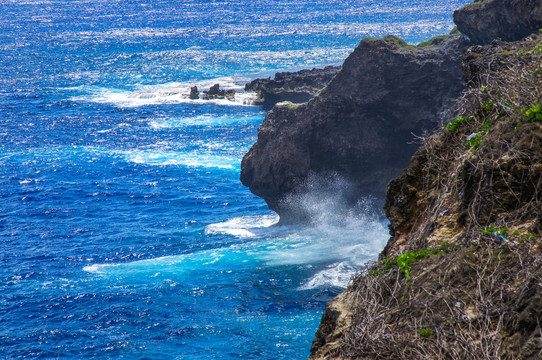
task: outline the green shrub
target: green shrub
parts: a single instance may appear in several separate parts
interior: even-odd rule
[[[507,236],[508,234],[508,227],[505,227],[499,228],[495,226],[490,226],[490,227],[483,229],[483,233],[486,234],[490,234]]]
[[[522,109],[523,114],[527,117],[527,119],[533,122],[538,121],[542,121],[542,105],[540,104],[534,104],[528,109]]]
[[[423,337],[431,337],[433,334],[431,330],[429,329],[422,329],[419,331],[419,335]]]
[[[473,120],[474,118],[473,116],[465,117],[461,116],[459,117],[458,117],[451,122],[446,125],[446,128],[450,131],[452,132],[456,130],[460,127],[460,125],[466,122]]]

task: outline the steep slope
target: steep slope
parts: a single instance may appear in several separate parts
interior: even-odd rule
[[[463,114],[448,124],[441,132],[428,138],[401,177],[391,182],[387,196],[386,209],[392,236],[378,263],[356,278],[348,289],[329,305],[313,345],[311,359],[542,359],[542,70],[542,37],[534,35],[524,41],[513,43],[494,43],[490,46],[470,48],[465,55],[464,66],[469,85],[462,104]]]
[[[399,175],[419,145],[412,143],[415,135],[422,135],[424,131],[436,128],[441,115],[465,87],[461,67],[461,53],[467,43],[460,35],[436,39],[421,47],[409,46],[400,39],[390,36],[381,40],[364,39],[344,63],[342,69],[319,95],[304,105],[287,104],[275,107],[268,114],[258,132],[258,140],[244,157],[242,163],[241,181],[255,194],[265,199],[269,207],[281,215],[281,221],[298,221],[306,217],[302,209],[296,207],[295,201],[283,201],[288,197],[304,191],[304,186],[311,174],[340,176],[352,185],[344,195],[345,201],[355,201],[364,195],[373,195],[382,200],[389,180]]]

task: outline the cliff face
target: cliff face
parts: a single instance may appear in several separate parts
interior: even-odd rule
[[[386,204],[392,237],[378,262],[356,278],[344,294],[331,305],[314,342],[311,359],[542,359],[542,71],[542,37],[534,35],[520,42],[471,47],[464,55],[464,68],[469,86],[462,104],[463,115],[454,119],[439,133],[426,139],[401,177],[390,183]]]
[[[258,132],[258,140],[242,160],[241,181],[255,194],[265,199],[271,209],[280,214],[282,221],[295,221],[303,218],[303,212],[290,203],[281,202],[286,196],[303,191],[303,184],[311,174],[337,174],[353,184],[345,196],[347,201],[359,199],[363,195],[372,195],[383,199],[388,181],[399,175],[419,145],[413,144],[413,134],[420,135],[426,130],[434,129],[443,111],[465,88],[461,67],[461,51],[468,43],[459,35],[433,41],[423,47],[413,47],[394,37],[387,37],[381,40],[364,39],[356,49],[345,61],[341,70],[321,93],[315,98],[303,105],[288,104],[274,107],[268,114]]]
[[[539,0],[478,0],[454,12],[454,20],[457,25],[459,31],[465,34],[474,42],[478,44],[488,44],[494,39],[500,39],[504,41],[514,41],[519,40],[535,32],[542,28],[542,2]]]

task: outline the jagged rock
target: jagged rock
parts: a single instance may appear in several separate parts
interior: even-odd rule
[[[542,27],[542,1],[538,0],[480,0],[472,3],[454,12],[454,20],[459,30],[466,35],[474,42],[478,44],[487,44],[496,39],[500,39],[506,41],[514,41],[519,40],[531,34],[539,31]]]
[[[413,141],[414,137],[439,125],[439,116],[465,88],[461,66],[461,52],[468,42],[460,36],[450,36],[438,44],[431,44],[425,47],[414,47],[395,37],[389,36],[382,40],[364,39],[351,55],[345,61],[341,70],[320,94],[306,104],[277,106],[268,113],[258,132],[258,140],[242,160],[241,181],[255,194],[265,199],[270,208],[281,215],[281,221],[296,221],[304,218],[303,210],[281,201],[286,196],[301,191],[303,183],[311,173],[322,174],[339,174],[352,184],[348,198],[354,202],[364,194],[383,198],[389,181],[400,174],[418,147]]]
[[[222,99],[226,99],[230,101],[234,101],[236,92],[235,90],[226,90],[220,89],[220,85],[218,84],[214,84],[208,91],[204,91],[203,99],[206,100]]]
[[[195,100],[199,99],[199,92],[197,86],[194,86],[190,88],[190,92],[189,97],[190,99]]]
[[[258,92],[259,96],[255,103],[262,106],[267,109],[271,109],[276,104],[280,102],[287,101],[295,103],[303,103],[308,101],[319,93],[333,78],[340,70],[341,66],[329,66],[322,69],[302,70],[295,72],[282,72],[276,73],[274,79],[257,79],[245,85],[245,91],[249,91]]]
[[[318,354],[325,354],[326,350],[330,350],[337,346],[345,330],[348,329],[351,324],[353,309],[350,307],[355,303],[355,299],[352,297],[352,293],[345,291],[339,295],[326,305],[326,309],[324,313],[319,327],[315,335],[311,349],[311,356],[315,356]]]
[[[221,92],[219,84],[214,84],[214,85],[210,87],[210,88],[207,92],[206,91],[207,95],[212,96],[214,95],[217,96],[221,94]]]

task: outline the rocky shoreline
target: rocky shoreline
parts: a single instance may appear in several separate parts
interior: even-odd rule
[[[337,175],[350,184],[348,192],[341,195],[346,203],[354,203],[362,197],[372,197],[382,206],[389,180],[400,175],[419,145],[413,143],[413,134],[419,136],[438,127],[444,117],[453,110],[453,102],[466,87],[461,68],[461,52],[470,44],[461,34],[455,33],[445,37],[439,37],[415,47],[394,36],[388,36],[382,39],[364,39],[344,63],[342,68],[324,90],[312,100],[301,105],[284,104],[274,107],[267,115],[258,132],[258,140],[242,160],[241,182],[255,194],[263,198],[271,209],[279,214],[283,223],[303,221],[306,216],[293,198],[305,191],[308,179],[314,174],[324,178]]]
[[[208,89],[200,91],[197,86],[190,87],[190,93],[183,95],[187,98],[193,100],[226,100],[234,102],[237,94],[246,93],[254,93],[255,95],[250,105],[262,106],[264,109],[269,110],[279,103],[284,102],[296,103],[297,104],[306,102],[318,95],[323,88],[325,88],[342,67],[339,66],[328,66],[324,68],[315,68],[311,70],[301,70],[293,72],[277,72],[273,78],[258,78],[246,84],[243,92],[233,89],[222,89],[220,83],[215,84]]]

